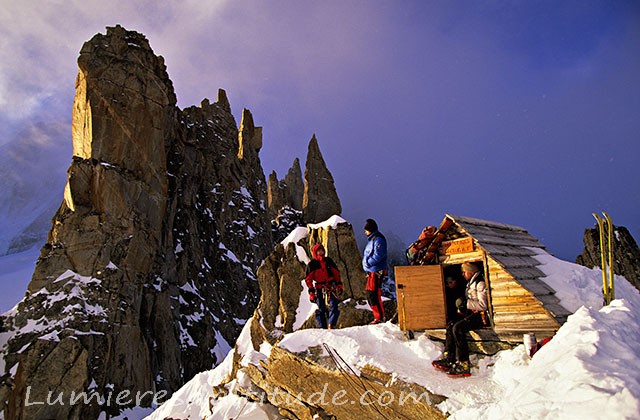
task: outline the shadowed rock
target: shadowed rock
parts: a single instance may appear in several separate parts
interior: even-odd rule
[[[320,151],[315,133],[309,143],[304,176],[305,186],[302,204],[303,218],[306,223],[317,223],[325,220],[334,215],[341,215],[342,209],[336,190],[333,177],[327,168],[323,157]]]

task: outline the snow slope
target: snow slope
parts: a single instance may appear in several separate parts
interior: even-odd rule
[[[368,364],[395,375],[400,379],[417,383],[434,392],[449,397],[437,407],[455,419],[520,419],[524,418],[551,419],[637,419],[640,412],[640,375],[638,371],[640,351],[640,293],[622,277],[616,276],[616,300],[602,308],[601,285],[601,271],[559,260],[547,254],[540,254],[541,270],[547,274],[545,281],[555,289],[564,306],[574,312],[552,340],[529,359],[522,346],[480,359],[473,357],[473,376],[464,379],[450,378],[430,367],[430,362],[441,355],[442,346],[421,335],[408,342],[397,326],[389,323],[330,331],[317,329],[297,331],[284,337],[278,346],[295,351],[322,344],[330,345],[355,371]],[[246,401],[230,392],[225,398],[213,399],[212,388],[230,371],[230,355],[225,362],[212,371],[202,373],[187,384],[148,418],[161,419],[166,417],[219,419],[224,418],[249,419],[273,419],[280,418],[270,405]],[[259,353],[252,350],[247,327],[237,342],[243,365],[267,359],[271,348],[265,345]],[[238,381],[242,383],[246,378],[239,377],[227,387],[232,391]]]

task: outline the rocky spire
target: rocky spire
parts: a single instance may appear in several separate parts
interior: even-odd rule
[[[302,178],[302,173],[299,159],[296,157],[292,165],[284,179],[284,184],[286,185],[285,196],[291,205],[291,207],[297,210],[302,210],[302,205],[304,190],[304,186]]]
[[[221,109],[222,110],[231,114],[231,109],[229,101],[225,90],[223,89],[219,89],[218,91],[218,95],[216,103]]]
[[[259,156],[262,145],[262,131],[246,108],[238,129],[225,90],[219,90],[215,104],[204,98],[199,107],[176,108],[176,97],[162,57],[154,55],[144,35],[115,26],[87,41],[81,49],[72,118],[73,157],[63,199],[39,258],[25,298],[12,311],[0,318],[3,336],[0,347],[5,363],[0,379],[0,400],[5,418],[96,418],[102,413],[112,416],[131,405],[147,406],[172,393],[195,374],[219,364],[235,342],[247,319],[251,318],[261,296],[259,284],[277,279],[258,279],[256,272],[263,261],[274,261],[274,266],[292,274],[287,282],[299,282],[302,267],[289,252],[287,261],[266,260],[274,245],[267,205],[267,187]],[[320,221],[341,211],[335,188],[313,135],[306,161],[304,199],[298,159],[285,177],[286,193],[282,199],[307,210],[308,221]],[[334,235],[319,233],[309,237],[323,242],[331,253],[350,256],[339,263],[346,276],[354,280],[345,283],[345,292],[356,299],[363,286],[356,249],[352,229],[344,226]],[[26,404],[27,399],[41,402],[61,395],[67,398],[84,393],[92,401],[87,404]],[[282,320],[290,329],[299,297],[285,291]],[[300,225],[301,210],[281,215],[282,233]],[[276,326],[274,312],[265,311],[265,319]],[[116,402],[109,406],[99,403],[109,398]],[[345,240],[340,230],[351,235]]]
[[[268,205],[272,219],[275,218],[282,208],[288,207],[294,210],[302,211],[302,202],[304,190],[304,186],[302,180],[302,175],[299,158],[296,158],[284,179],[279,181],[275,170],[271,173],[268,179]]]
[[[284,197],[284,192],[278,179],[276,171],[272,171],[268,178],[267,182],[268,184],[267,188],[268,194],[268,205],[270,218],[274,220],[277,215],[279,210],[283,208],[286,204]]]
[[[0,389],[5,418],[97,418],[101,412],[115,416],[126,404],[99,405],[98,400],[125,395],[131,405],[149,406],[160,391],[173,392],[194,375],[221,362],[258,303],[260,294],[255,271],[274,246],[266,206],[266,184],[258,153],[262,144],[261,131],[248,110],[243,111],[242,126],[239,131],[223,90],[214,104],[205,99],[200,106],[180,110],[162,58],[155,55],[144,35],[115,26],[85,42],[80,54],[72,121],[73,156],[64,197],[38,261],[27,294],[14,311],[0,319],[7,342],[0,345],[6,362]],[[31,401],[45,401],[49,395],[69,397],[72,392],[95,396],[90,404],[25,405],[27,394]]]
[[[334,215],[340,215],[342,211],[341,204],[335,188],[333,177],[326,165],[319,148],[315,133],[309,143],[304,176],[305,186],[302,204],[303,218],[306,223],[317,223],[325,220]]]
[[[253,117],[250,111],[246,109],[243,109],[241,124],[239,134],[239,147],[238,158],[242,160],[247,153],[250,156],[257,156],[257,154],[260,150],[262,146],[262,127],[256,127],[254,124]]]

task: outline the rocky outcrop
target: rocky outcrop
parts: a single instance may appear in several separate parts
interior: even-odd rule
[[[620,226],[614,226],[614,233],[613,237],[614,241],[614,256],[613,269],[614,273],[623,276],[640,291],[640,249],[633,237],[626,227]],[[576,258],[576,263],[590,268],[601,267],[600,244],[599,234],[597,228],[585,229],[584,238],[585,247],[582,254]],[[605,244],[605,251],[608,252],[608,248]]]
[[[279,180],[275,171],[270,174],[268,180],[268,202],[269,214],[272,220],[272,234],[276,242],[280,242],[297,226],[303,226],[310,223],[317,223],[327,219],[333,215],[341,215],[341,205],[335,187],[332,175],[327,168],[314,135],[309,143],[304,180],[303,182],[299,159],[295,159],[292,166],[283,180]]]
[[[341,314],[338,324],[340,328],[368,323],[372,318],[369,310],[356,309],[356,304],[359,300],[362,306],[366,306],[364,293],[365,275],[360,265],[360,256],[356,245],[352,226],[345,221],[335,216],[324,224],[310,225],[306,228],[300,227],[292,233],[293,239],[284,241],[276,246],[257,271],[258,281],[262,292],[260,302],[254,316],[253,342],[269,341],[274,344],[282,335],[301,328],[317,327],[313,313],[304,313],[299,310],[302,299],[308,299],[306,288],[303,284],[306,267],[311,255],[310,249],[317,243],[323,243],[328,255],[334,260],[340,271],[344,289],[340,306]]]
[[[336,190],[333,177],[326,165],[319,148],[315,133],[308,146],[308,151],[304,176],[305,187],[302,204],[303,218],[306,223],[317,223],[325,220],[334,215],[341,215],[342,209]]]
[[[271,350],[268,362],[260,366],[250,364],[243,370],[262,395],[261,399],[267,401],[279,409],[280,414],[290,419],[345,419],[368,418],[405,419],[445,419],[445,415],[433,407],[445,398],[432,393],[418,385],[403,382],[394,378],[389,374],[368,366],[357,376],[339,363],[339,355],[334,359],[326,355],[323,348],[313,349],[301,354],[295,354],[279,347],[275,347]],[[246,394],[256,394],[256,388],[245,390]]]
[[[405,418],[444,419],[445,415],[434,407],[446,399],[416,384],[402,381],[392,374],[367,365],[354,371],[331,347],[313,346],[302,352],[294,353],[280,346],[282,338],[296,330],[317,327],[314,315],[315,305],[307,304],[308,296],[303,281],[311,247],[321,242],[341,271],[345,289],[341,304],[338,328],[368,324],[373,319],[364,299],[365,278],[351,225],[336,215],[324,222],[296,228],[266,259],[257,272],[262,293],[259,305],[243,334],[245,345],[234,348],[233,363],[227,376],[223,382],[214,386],[214,398],[222,397],[232,392],[239,396],[275,407],[282,417],[290,419],[383,418],[401,419]]]
[[[288,206],[284,206],[278,210],[276,215],[272,222],[272,234],[274,242],[278,243],[285,239],[289,234],[292,231],[297,227],[305,225],[302,214],[302,211],[294,209]]]
[[[279,210],[285,206],[284,192],[282,183],[278,179],[276,171],[272,171],[268,178],[267,182],[268,202],[269,213],[272,219],[276,217]]]
[[[270,218],[272,219],[272,235],[276,243],[281,242],[295,227],[306,225],[303,219],[302,206],[302,200],[304,188],[302,178],[299,160],[297,157],[283,180],[279,180],[275,171],[270,174],[268,180],[268,206]]]
[[[316,243],[321,243],[324,245],[327,255],[333,259],[341,273],[346,297],[358,300],[366,299],[364,291],[366,281],[361,262],[362,258],[357,247],[353,227],[348,223],[338,223],[331,225],[325,223],[323,224],[309,225],[308,245],[310,250]]]
[[[292,167],[288,170],[287,174],[283,180],[278,180],[275,170],[271,173],[268,179],[268,205],[271,217],[274,219],[282,208],[289,208],[297,210],[302,210],[302,203],[304,191],[304,185],[302,179],[302,175],[299,158],[295,158]]]
[[[222,360],[256,307],[260,294],[255,272],[273,246],[266,204],[266,184],[258,153],[262,145],[261,128],[255,126],[251,113],[244,109],[239,130],[223,90],[214,104],[205,99],[200,106],[179,110],[163,59],[154,54],[145,36],[116,26],[86,42],[80,53],[72,122],[73,155],[63,202],[57,212],[25,297],[16,310],[1,320],[5,364],[0,391],[5,418],[97,418],[100,412],[115,414],[130,405],[148,406],[156,396],[170,394],[196,373],[210,368]],[[69,398],[85,394],[90,402],[71,404]],[[48,396],[65,403],[28,404],[34,401],[46,401]]]
[[[302,173],[299,159],[295,158],[292,166],[287,173],[284,179],[285,193],[286,203],[295,209],[302,209],[304,190],[304,184],[302,178]],[[308,155],[306,159],[309,159]]]

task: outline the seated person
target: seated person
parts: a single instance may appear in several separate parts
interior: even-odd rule
[[[444,357],[432,362],[433,366],[446,372],[451,376],[470,376],[469,348],[466,337],[468,331],[484,327],[483,314],[488,310],[488,304],[486,284],[477,264],[473,263],[463,263],[461,267],[462,274],[467,283],[464,298],[458,298],[455,304],[462,319],[447,324]]]
[[[463,298],[465,294],[465,290],[463,282],[456,277],[448,276],[445,280],[445,291],[446,307],[447,323],[461,319],[461,317],[456,306],[456,302],[458,298]]]

